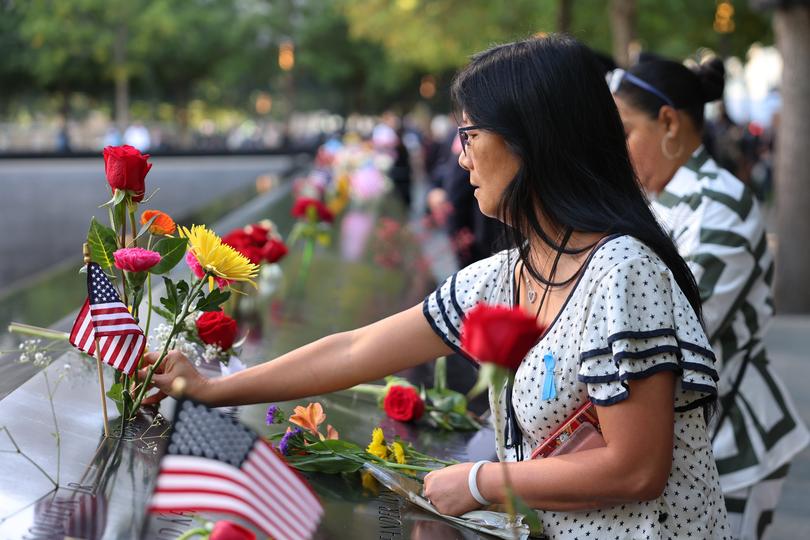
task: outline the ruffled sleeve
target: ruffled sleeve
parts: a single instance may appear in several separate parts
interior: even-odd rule
[[[580,352],[578,379],[586,384],[591,401],[598,405],[610,405],[629,398],[629,380],[644,378],[662,371],[674,371],[677,375],[675,411],[685,411],[714,400],[717,394],[715,358],[699,319],[668,268],[662,263],[645,257],[632,259],[615,266],[593,284],[589,292],[590,300]]]
[[[466,354],[461,349],[460,335],[462,323],[467,313],[480,302],[495,304],[509,304],[511,300],[509,279],[511,264],[516,259],[507,251],[502,251],[486,259],[476,262],[452,275],[423,301],[423,313],[434,332],[451,348],[466,358]]]

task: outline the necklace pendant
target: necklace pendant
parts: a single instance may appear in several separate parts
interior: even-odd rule
[[[527,292],[527,298],[529,302],[533,304],[536,300],[537,299],[537,295],[536,291],[532,289],[528,289]]]

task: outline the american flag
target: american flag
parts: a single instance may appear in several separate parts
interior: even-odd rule
[[[145,340],[143,332],[136,322],[99,265],[91,262],[87,267],[88,297],[81,309],[71,331],[69,340],[72,345],[92,356],[96,351],[96,338],[100,350],[101,360],[118,370],[130,375],[134,372],[145,347]]]
[[[302,478],[290,468],[268,443],[247,427],[220,412],[183,399],[177,404],[172,434],[162,461],[154,492],[149,507],[149,512],[188,511],[223,513],[238,516],[250,522],[275,540],[295,540],[312,538],[323,513],[321,504]]]

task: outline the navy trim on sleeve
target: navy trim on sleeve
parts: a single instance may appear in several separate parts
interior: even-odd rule
[[[627,380],[635,380],[645,378],[658,372],[667,371],[682,372],[681,366],[673,362],[667,362],[665,363],[657,364],[641,371],[635,372],[627,371],[620,375],[618,372],[610,374],[590,376],[584,375],[577,375],[577,379],[581,382],[588,383],[623,382]]]
[[[456,293],[456,283],[457,273],[454,273],[451,279],[450,286],[450,294],[451,302],[456,311],[458,315],[460,320],[463,322],[466,317],[465,314],[457,300]]]
[[[451,322],[447,313],[445,305],[441,295],[441,287],[435,290],[437,304],[443,319],[448,329],[452,335],[459,339],[460,339],[460,335],[458,330]]]
[[[713,351],[692,343],[678,340],[678,342],[680,347],[691,351],[697,353],[710,359],[716,362],[716,357]]]
[[[437,326],[435,321],[430,313],[428,305],[429,303],[430,295],[423,300],[423,314],[432,329],[440,338],[447,345],[455,352],[471,363],[477,366],[478,364],[464,351],[457,345],[450,340],[442,330]]]
[[[691,362],[682,361],[681,364],[684,368],[686,368],[704,373],[710,376],[715,382],[719,380],[719,376],[716,370],[710,367],[703,364]]]

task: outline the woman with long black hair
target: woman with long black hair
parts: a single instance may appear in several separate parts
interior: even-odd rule
[[[727,520],[706,428],[706,410],[716,397],[714,358],[701,325],[699,294],[690,271],[656,221],[636,181],[627,152],[620,119],[596,59],[588,49],[572,38],[553,36],[497,46],[478,55],[457,77],[452,92],[463,116],[461,165],[468,169],[480,210],[510,226],[514,247],[460,270],[417,306],[360,329],[329,336],[265,364],[220,379],[204,379],[181,354],[173,351],[154,380],[161,392],[170,392],[175,377],[185,377],[187,396],[214,405],[241,404],[294,399],[338,390],[420,364],[460,348],[459,329],[466,313],[481,302],[519,306],[548,328],[519,367],[507,400],[491,404],[492,411],[511,426],[509,438],[496,448],[510,473],[516,493],[538,512],[547,534],[554,538],[728,538]],[[428,474],[424,492],[440,512],[457,515],[506,498],[503,476],[497,465],[464,463]],[[606,446],[537,461],[526,459],[563,421],[588,400],[596,405]]]

